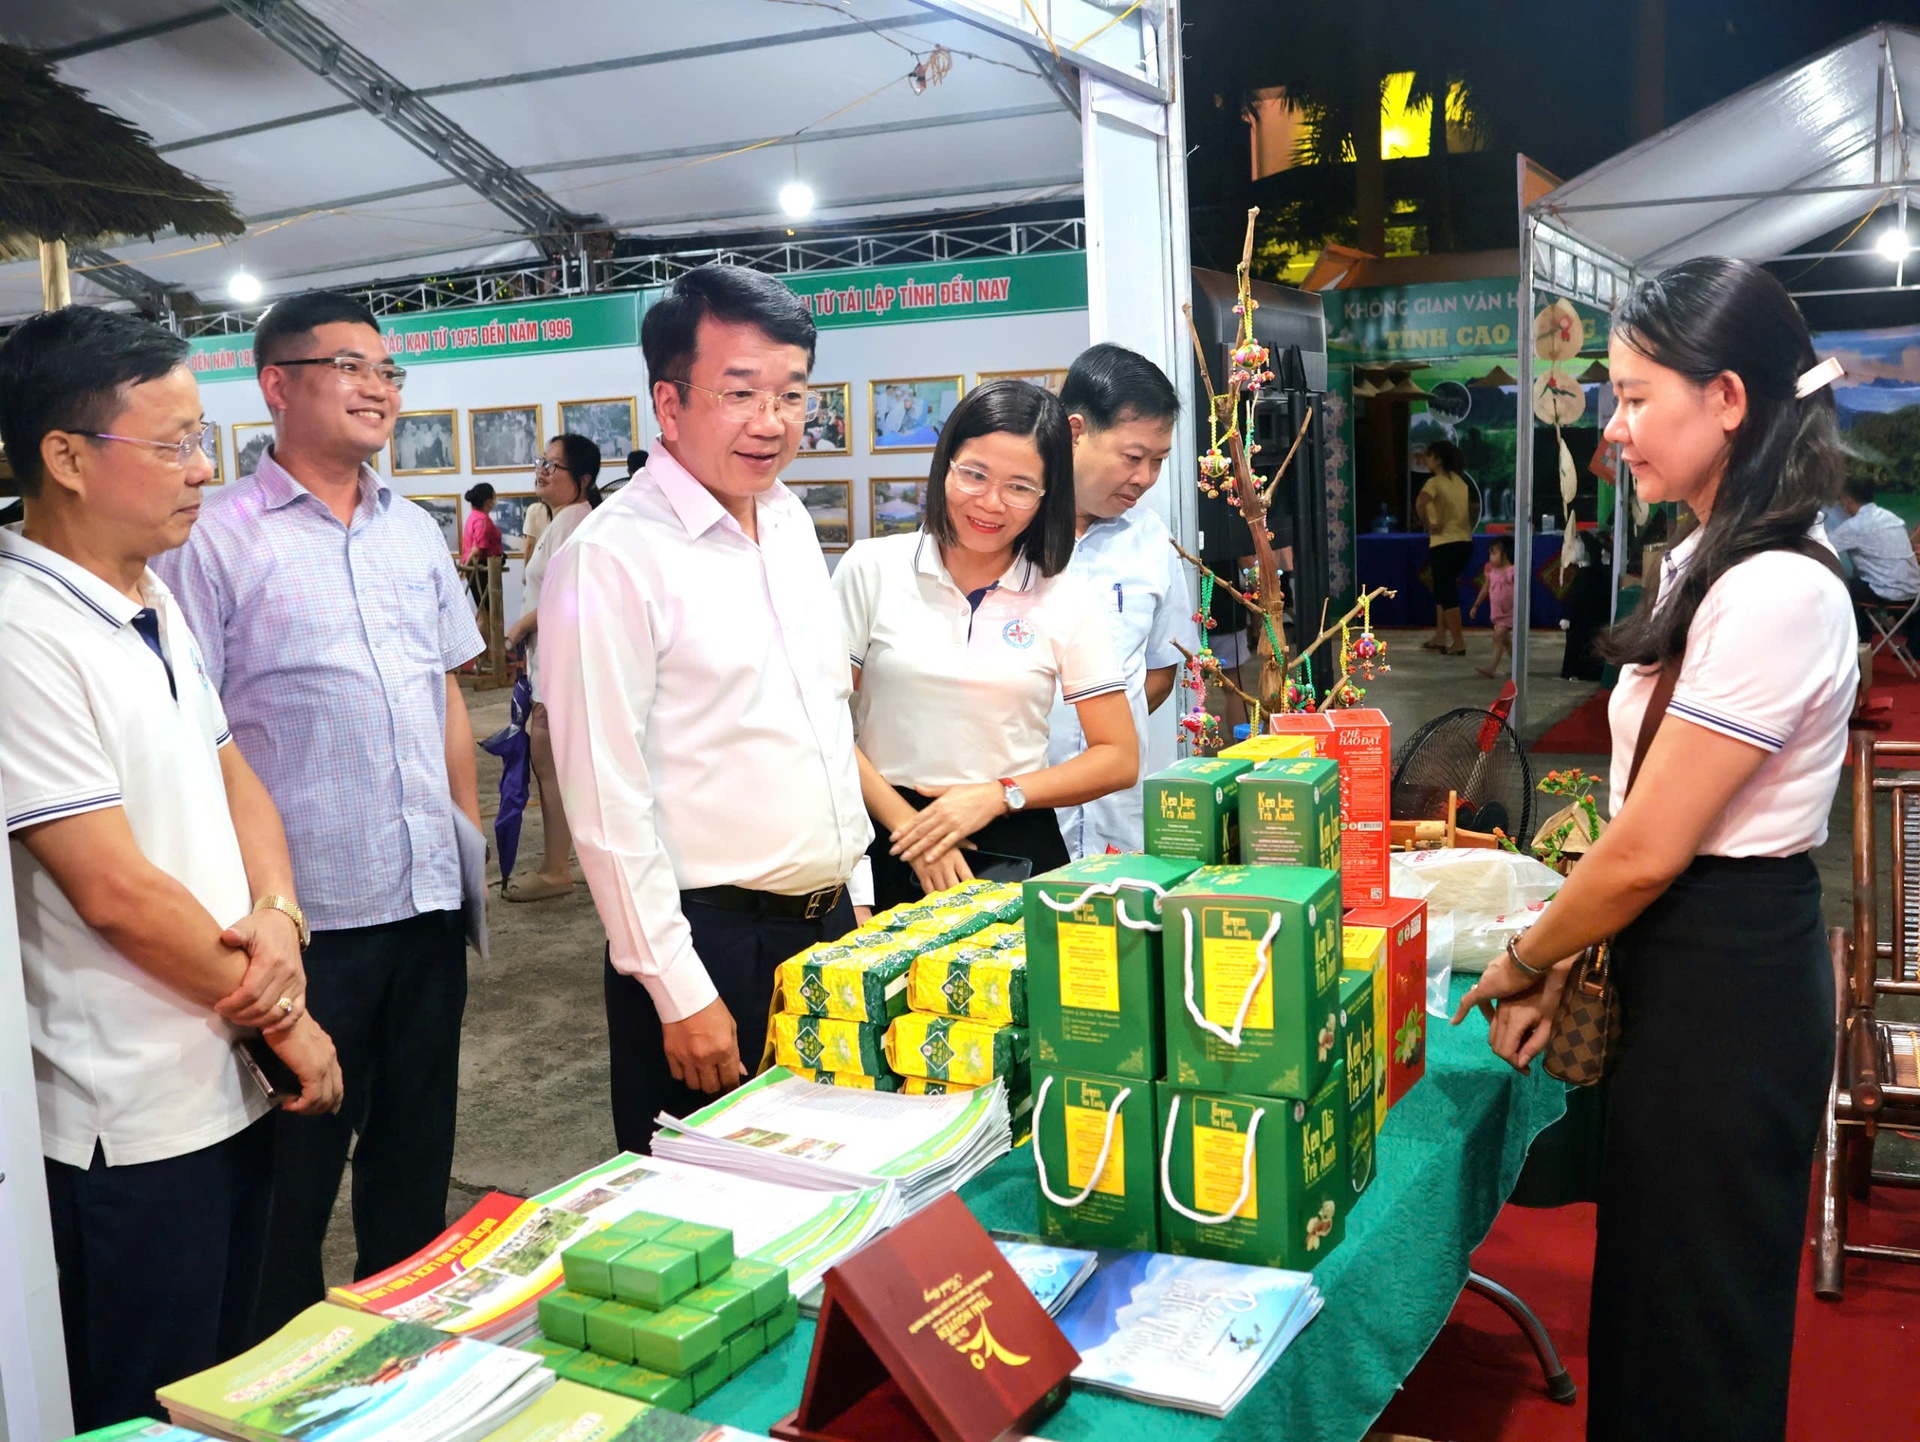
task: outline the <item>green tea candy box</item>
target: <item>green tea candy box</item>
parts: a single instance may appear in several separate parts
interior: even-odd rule
[[[1249,865],[1295,865],[1340,871],[1341,829],[1338,764],[1329,758],[1308,757],[1265,761],[1238,779],[1240,860]]]
[[[1147,1082],[1039,1066],[1034,1070],[1033,1155],[1039,1186],[1039,1233],[1049,1241],[1077,1247],[1155,1251],[1158,1234],[1158,1133],[1153,1088]]]
[[[1239,856],[1239,818],[1238,779],[1254,767],[1250,760],[1221,757],[1188,757],[1149,777],[1144,782],[1145,847],[1151,856],[1213,864],[1234,862]]]

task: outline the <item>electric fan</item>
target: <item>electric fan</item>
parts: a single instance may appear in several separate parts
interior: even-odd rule
[[[1390,812],[1395,821],[1446,821],[1449,796],[1454,797],[1455,814],[1451,819],[1458,828],[1485,834],[1499,830],[1524,847],[1532,837],[1534,782],[1528,759],[1514,732],[1496,712],[1459,707],[1421,726],[1395,753]]]

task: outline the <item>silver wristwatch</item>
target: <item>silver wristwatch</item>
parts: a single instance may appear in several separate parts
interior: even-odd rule
[[[1003,787],[1006,803],[1010,812],[1020,812],[1026,804],[1026,797],[1021,787],[1010,778],[999,778],[999,784]]]

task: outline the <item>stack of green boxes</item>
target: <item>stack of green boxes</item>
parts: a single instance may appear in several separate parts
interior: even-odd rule
[[[565,1286],[544,1296],[537,1305],[542,1340],[526,1344],[562,1377],[679,1412],[698,1403],[793,1330],[799,1312],[784,1267],[734,1256],[731,1231],[636,1212],[619,1223],[576,1242],[561,1254]]]
[[[1035,1155],[1042,1185],[1041,1231],[1050,1238],[1085,1245],[1132,1247],[1298,1269],[1309,1269],[1339,1245],[1356,1189],[1371,1172],[1371,1136],[1364,1174],[1350,1166],[1350,1103],[1343,1051],[1338,772],[1334,761],[1308,757],[1224,756],[1184,760],[1145,782],[1146,855],[1090,857],[1026,884],[1029,981],[1036,1060]]]
[[[922,952],[912,961],[908,976],[908,1009],[892,1021],[883,1040],[887,1064],[903,1077],[903,1092],[933,1095],[970,1090],[1002,1078],[1006,1083],[1017,1136],[1021,1132],[1028,1095],[1028,1011],[1025,934],[1018,922],[996,922],[966,937]]]
[[[777,977],[777,1005],[770,1036],[775,1062],[821,1083],[891,1091],[903,1090],[903,1076],[887,1063],[884,1042],[890,1023],[908,1009],[908,973],[915,958],[930,950],[955,943],[998,922],[1018,921],[1020,897],[1016,886],[977,881],[892,909],[838,940],[812,946],[781,965]]]

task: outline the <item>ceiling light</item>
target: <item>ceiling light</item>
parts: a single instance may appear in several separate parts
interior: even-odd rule
[[[259,300],[263,289],[260,280],[243,270],[234,272],[228,284],[229,295],[235,301],[244,305],[251,304]]]
[[[1907,232],[1898,225],[1889,227],[1878,236],[1874,244],[1874,248],[1880,256],[1891,262],[1897,262],[1903,259],[1912,248]]]
[[[814,204],[814,191],[807,185],[797,180],[784,186],[779,193],[779,203],[784,213],[790,218],[799,219],[811,214]]]

